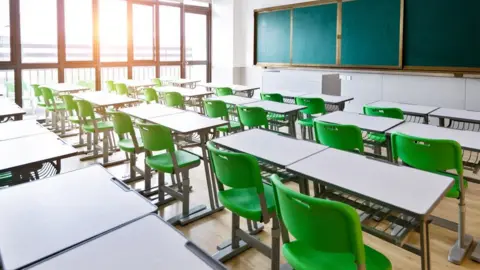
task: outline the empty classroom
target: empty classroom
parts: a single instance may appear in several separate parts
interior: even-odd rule
[[[474,33],[480,33],[479,0],[41,0],[0,0],[0,269],[181,270],[185,269],[360,270],[467,270],[480,269],[480,42]]]

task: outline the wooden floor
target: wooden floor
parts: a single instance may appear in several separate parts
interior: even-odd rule
[[[227,209],[184,227],[176,227],[190,239],[212,255],[216,250],[216,245],[230,238],[230,225],[231,215]],[[456,242],[456,233],[455,233],[431,224],[430,228],[432,269],[436,270],[457,269],[480,269],[480,264],[467,259],[459,266],[449,263],[447,257],[449,249]],[[365,233],[364,238],[365,243],[383,253],[392,261],[393,269],[420,269],[420,258],[414,254]],[[480,185],[470,184],[467,193],[467,232],[480,240]],[[229,269],[270,269],[270,261],[260,253],[252,249],[225,264]],[[208,204],[208,198],[204,173],[203,165],[194,169],[191,174],[191,183],[193,187],[192,198],[192,206],[200,204]],[[457,222],[457,200],[445,198],[433,213],[436,215]],[[63,161],[62,173],[89,165],[93,162],[80,162],[77,156]],[[160,214],[167,219],[181,212],[181,204],[176,202],[160,210]],[[127,164],[108,168],[117,178],[128,177],[128,172]],[[259,235],[262,241],[270,245],[270,224],[268,224],[263,232]],[[409,242],[417,244],[419,239],[414,232],[409,238]],[[111,158],[118,161],[126,156],[119,152]],[[144,183],[137,183],[134,188],[141,188]],[[296,184],[289,184],[293,189],[298,190]],[[67,140],[76,142],[76,137],[71,137]],[[139,165],[143,162],[143,158],[139,158]]]

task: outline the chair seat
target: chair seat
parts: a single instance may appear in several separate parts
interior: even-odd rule
[[[285,121],[285,115],[273,113],[268,113],[267,115],[267,119],[269,120],[284,121]]]
[[[367,136],[368,139],[380,144],[384,143],[386,140],[386,136],[385,134],[377,133],[369,133]]]
[[[171,157],[170,153],[157,154],[159,155],[150,156],[146,158],[146,162],[148,166],[155,170],[167,173],[174,173],[174,166]],[[179,168],[190,167],[195,167],[200,165],[200,158],[197,156],[182,150],[178,150],[174,152],[177,162]]]
[[[217,131],[224,132],[230,132],[231,130],[235,130],[241,128],[240,122],[230,121],[230,129],[228,125],[224,125],[224,126],[217,127]]]
[[[298,241],[294,241],[283,245],[283,254],[288,262],[294,269],[299,270],[315,269],[320,270],[356,270],[357,268],[353,254],[347,253],[331,253],[313,249],[312,247]],[[373,249],[365,245],[366,265],[366,270],[388,270],[392,269],[392,264],[384,255]]]
[[[75,116],[70,116],[69,115],[68,120],[74,123],[80,123],[80,121],[79,117],[74,115]],[[95,119],[98,121],[102,119],[102,116],[98,115],[95,115]]]
[[[43,102],[37,102],[37,106],[42,107],[46,107],[46,104]]]
[[[97,130],[102,131],[108,130],[109,129],[113,129],[113,123],[109,122],[98,121],[97,124]],[[95,132],[94,125],[90,123],[91,124],[84,124],[83,127],[84,131],[87,132]]]
[[[132,139],[121,139],[118,143],[119,148],[123,151],[130,153],[135,153],[135,147]],[[140,138],[137,138],[137,140],[139,148],[143,148],[143,143]]]
[[[300,125],[304,126],[313,127],[313,118],[308,118],[304,119],[301,119],[297,120],[297,123]]]
[[[61,103],[57,103],[59,104],[56,104],[56,109],[57,111],[66,110],[66,108],[65,104]],[[49,111],[55,111],[55,109],[53,105],[49,105],[51,106],[45,106],[45,108]]]
[[[11,172],[2,172],[4,173],[0,173],[0,187],[4,186],[9,185],[12,181],[13,180]]]
[[[231,211],[240,216],[244,218],[256,221],[262,221],[262,213],[259,198],[255,188],[245,188],[243,189],[231,189],[218,192],[219,199],[224,206]],[[266,200],[268,212],[270,213],[275,211],[275,204],[274,199],[273,190],[272,186],[264,184],[264,192]]]
[[[438,173],[449,177],[453,177],[455,181],[454,184],[446,194],[445,196],[449,198],[454,198],[458,199],[460,197],[459,180],[459,176],[441,172]],[[468,181],[464,179],[464,191],[467,187],[468,189]]]

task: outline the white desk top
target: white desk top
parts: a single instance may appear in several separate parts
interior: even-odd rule
[[[41,270],[55,270],[59,269],[80,270],[104,270],[108,269],[123,270],[129,270],[133,269],[144,270],[151,270],[164,269],[175,270],[194,269],[203,270],[212,269],[196,255],[190,251],[186,245],[188,240],[172,227],[155,215],[150,215],[139,220],[124,226],[105,235],[96,238],[77,247],[51,258],[28,269]],[[221,264],[217,262],[218,267],[213,269],[224,269]],[[213,262],[213,258],[205,258]]]
[[[171,84],[180,85],[193,84],[201,81],[202,80],[192,79],[175,79],[173,80],[172,80],[167,81]]]
[[[448,177],[430,173],[403,166],[398,166],[384,162],[373,160],[361,155],[330,148],[326,150],[288,166],[287,169],[296,173],[333,185],[338,188],[353,192],[390,205],[422,216],[428,215],[442,198],[444,194],[453,184],[453,179]]]
[[[207,90],[192,89],[180,87],[168,86],[163,86],[161,87],[154,87],[154,89],[158,92],[176,92],[180,93],[183,97],[196,97],[212,95],[212,92],[206,91]]]
[[[213,142],[223,147],[240,152],[247,153],[256,157],[278,165],[284,167],[295,162],[325,149],[328,147],[322,145],[288,137],[264,130],[256,129],[238,133],[213,140]]]
[[[151,118],[180,113],[184,113],[186,111],[179,109],[170,107],[160,104],[143,104],[139,106],[124,108],[120,109],[120,111],[128,114],[133,117],[146,120]]]
[[[378,101],[367,105],[372,106],[384,108],[397,108],[401,109],[404,113],[408,114],[421,115],[426,115],[439,108],[437,107],[429,106],[415,105],[402,103],[383,101]]]
[[[337,111],[315,118],[315,120],[320,121],[337,124],[348,125],[353,125],[357,126],[361,129],[366,131],[383,133],[388,130],[404,122],[404,120],[382,117],[378,117],[368,116],[361,114],[354,113],[341,111]]]
[[[260,107],[264,109],[265,111],[273,113],[284,114],[293,112],[297,112],[307,107],[303,106],[302,106],[291,104],[277,102],[262,100],[261,101],[245,104],[241,106],[252,107]]]
[[[299,97],[312,98],[319,98],[323,99],[326,104],[330,104],[335,105],[341,104],[354,99],[353,97],[340,96],[336,96],[323,94],[306,94]]]
[[[50,133],[50,131],[34,120],[24,120],[20,121],[11,121],[0,125],[0,141],[8,140],[23,137],[45,133]]]
[[[413,123],[407,122],[409,123],[404,123],[388,131],[387,133],[390,134],[397,132],[412,136],[434,139],[445,139],[457,141],[464,149],[473,150],[480,150],[480,133],[478,132],[459,130],[446,128],[423,124]]]
[[[260,101],[261,100],[244,97],[233,95],[229,95],[225,96],[213,96],[210,98],[208,99],[215,100],[221,100],[228,104],[236,106]]]
[[[250,91],[260,89],[260,87],[254,87],[242,85],[227,84],[215,83],[198,83],[197,86],[202,86],[208,88],[220,88],[227,87],[232,89],[233,91],[238,92]]]
[[[0,98],[0,117],[6,117],[10,116],[21,115],[26,114],[26,111],[14,102],[8,99],[4,98]]]
[[[178,133],[190,133],[200,131],[217,127],[228,124],[223,120],[216,118],[211,118],[191,112],[182,113],[176,114],[153,118],[148,119],[148,121],[164,126]]]
[[[439,108],[438,110],[433,111],[429,116],[444,118],[456,120],[460,121],[464,121],[476,123],[480,123],[480,112],[456,109],[443,108]]]
[[[9,205],[14,207],[4,207],[0,216],[0,249],[3,265],[5,270],[15,269],[19,268],[105,232],[155,211],[156,207],[134,191],[126,190],[124,186],[112,180],[112,175],[99,165],[95,165],[90,167],[72,172],[58,175],[45,180],[31,182],[0,190],[0,205]],[[123,246],[123,248],[131,252],[130,248]]]
[[[79,93],[74,95],[77,98],[83,99],[90,102],[96,106],[102,107],[120,105],[129,104],[139,102],[141,102],[137,99],[131,98],[127,96],[119,95],[102,91],[96,91],[92,92]]]
[[[131,80],[127,80],[125,81],[121,81],[127,85],[127,87],[135,88],[142,87],[149,87],[157,85],[151,81],[143,81]]]
[[[50,132],[46,133],[2,141],[0,141],[0,151],[3,153],[8,153],[8,155],[0,155],[0,171],[3,171],[20,167],[30,164],[69,157],[77,154],[77,150],[54,134]]]
[[[87,87],[74,84],[64,83],[57,83],[59,84],[44,85],[41,87],[47,87],[51,89],[52,91],[65,93],[72,92],[78,92],[82,91],[91,90]]]

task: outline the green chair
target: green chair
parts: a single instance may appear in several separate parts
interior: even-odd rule
[[[107,89],[109,93],[114,92],[116,92],[116,87],[114,81],[110,80],[108,80],[104,83],[106,83]]]
[[[470,235],[470,244],[466,243],[467,238],[465,234],[465,190],[468,186],[468,182],[463,177],[463,171],[462,150],[460,145],[456,141],[448,140],[430,139],[411,136],[399,133],[395,133],[391,134],[392,154],[393,159],[396,163],[400,158],[403,163],[414,168],[446,176],[451,177],[455,180],[453,187],[447,192],[446,197],[459,199],[458,241],[449,253],[456,255],[461,254],[460,249],[464,249],[468,250],[469,245],[472,243]],[[456,174],[449,173],[448,170],[455,170]]]
[[[183,96],[180,93],[176,92],[165,92],[164,91],[163,96],[165,100],[165,104],[170,107],[173,107],[181,109],[185,109],[185,104]]]
[[[216,88],[216,95],[218,96],[222,96],[233,95],[233,90],[231,88],[225,87],[221,87],[223,88]]]
[[[159,103],[159,98],[157,92],[152,88],[145,88],[144,91],[144,99],[148,105],[151,102]]]
[[[110,135],[113,130],[113,124],[110,122],[97,120],[92,104],[90,102],[83,100],[77,100],[78,111],[78,115],[82,126],[83,131],[87,133],[87,141],[88,147],[93,146],[94,157],[98,156],[98,151],[102,149],[103,155],[103,162],[108,164],[109,148],[109,141],[112,141],[111,135]],[[103,147],[98,146],[99,140],[99,134],[103,132]],[[92,133],[93,135],[93,145],[92,144]]]
[[[284,103],[284,100],[282,95],[277,93],[261,93],[260,95],[262,100],[273,101],[273,102]],[[269,120],[280,121],[285,121],[285,115],[281,114],[269,113],[268,112],[267,117]]]
[[[43,99],[43,94],[41,88],[40,90],[40,85],[36,84],[32,84],[31,87],[32,87],[34,91],[34,95],[36,99],[37,103],[36,101],[37,106],[45,108],[46,106],[46,105]]]
[[[163,86],[163,85],[162,81],[158,78],[154,78],[153,77],[152,82],[156,84],[155,86],[159,87]]]
[[[360,220],[356,211],[351,207],[343,203],[306,196],[290,189],[281,182],[275,174],[272,178],[277,215],[281,225],[283,244],[282,250],[285,258],[292,268],[299,270],[309,270],[313,269],[322,270],[368,269],[383,270],[392,270],[392,265],[388,258],[374,249],[364,244]],[[288,232],[294,237],[295,241],[290,241]]]
[[[231,246],[221,250],[212,257],[218,260],[224,262],[245,251],[251,247],[255,248],[263,254],[271,259],[271,269],[279,269],[280,243],[279,225],[275,212],[275,206],[272,186],[263,183],[259,164],[255,157],[247,154],[220,150],[216,148],[212,142],[208,142],[207,147],[209,151],[213,169],[218,182],[219,191],[218,197],[223,206],[232,212],[232,237]],[[240,217],[256,222],[269,223],[272,219],[272,244],[271,248],[264,244],[254,237],[240,228]],[[225,190],[225,186],[229,188]]]
[[[128,92],[129,94],[128,88],[125,83],[116,83],[115,86],[116,91],[118,95],[128,95]]]
[[[228,124],[223,126],[217,127],[216,130],[225,134],[227,134],[241,129],[241,126],[239,122],[229,120],[229,114],[228,109],[226,103],[220,100],[204,100],[204,107],[205,113],[208,117],[215,118],[220,118],[228,122]]]
[[[181,201],[182,201],[182,214],[171,219],[167,222],[174,224],[181,223],[183,219],[188,217],[191,213],[190,207],[190,187],[189,170],[200,165],[200,157],[183,150],[176,150],[174,144],[173,138],[171,130],[161,125],[145,124],[138,123],[139,128],[145,151],[145,186],[148,191],[151,187],[151,169],[157,170],[158,174],[159,192],[159,204],[165,204],[165,193]],[[178,184],[178,190],[165,185],[164,174],[167,173],[171,174],[173,182]],[[152,152],[158,152],[163,151],[157,155]]]
[[[259,107],[251,107],[237,106],[238,115],[239,119],[242,129],[244,129],[244,127],[253,128],[261,128],[268,129],[269,125],[266,112],[263,108]]]
[[[323,114],[327,113],[324,100],[320,98],[311,98],[295,97],[295,104],[302,106],[306,106],[306,108],[300,111],[304,116],[302,119],[297,120],[297,123],[301,126],[302,139],[305,139],[307,131],[310,139],[313,140],[313,120],[312,116],[318,114]]]
[[[128,182],[136,180],[136,173],[138,173],[142,176],[144,175],[144,171],[137,167],[136,164],[137,159],[136,155],[144,151],[143,146],[143,142],[137,138],[133,124],[130,116],[122,112],[114,111],[116,112],[108,112],[112,117],[113,129],[119,138],[118,145],[120,149],[129,155],[130,178],[129,178]]]
[[[46,104],[45,109],[52,114],[52,118],[51,119],[52,123],[52,127],[56,130],[58,129],[57,125],[58,123],[59,117],[62,125],[62,130],[64,130],[65,118],[65,114],[66,108],[64,104],[63,103],[59,103],[57,102],[52,90],[50,88],[46,87],[40,87],[41,91],[42,91],[43,99],[45,103]],[[47,119],[44,121],[48,121]]]
[[[360,129],[356,126],[352,125],[343,125],[323,122],[321,121],[314,121],[314,126],[316,141],[321,144],[334,148],[345,151],[364,153],[364,146],[363,142],[362,133]]]
[[[364,105],[363,110],[364,114],[370,116],[384,117],[398,119],[404,119],[404,115],[402,110],[397,108],[383,108]],[[379,145],[386,143],[386,135],[381,133],[368,133],[367,138],[375,143],[375,154],[381,154],[381,149]]]

